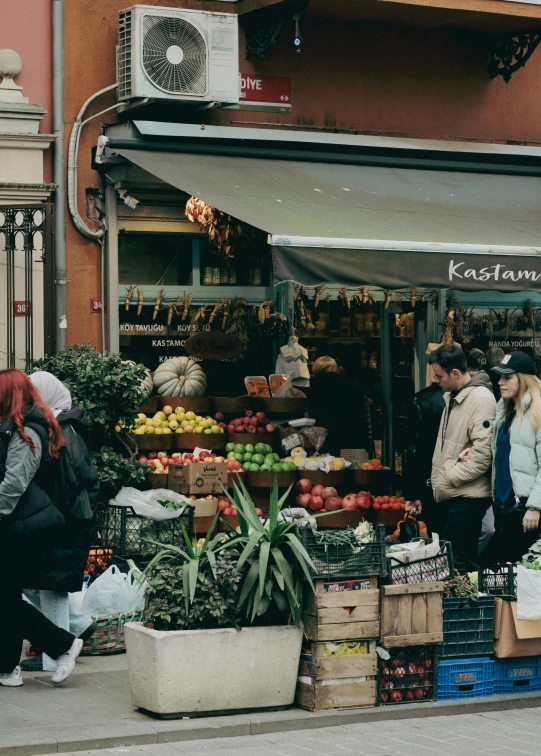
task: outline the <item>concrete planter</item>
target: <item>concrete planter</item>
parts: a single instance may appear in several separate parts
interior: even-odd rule
[[[163,718],[175,718],[181,716],[283,708],[293,703],[301,651],[302,630],[295,626],[250,627],[242,630],[228,629],[178,631],[158,631],[146,628],[140,623],[126,623],[125,630],[130,683],[134,705]]]

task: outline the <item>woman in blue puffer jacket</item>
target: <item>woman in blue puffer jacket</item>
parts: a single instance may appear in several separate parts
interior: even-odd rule
[[[522,352],[515,352],[505,356],[499,365],[491,369],[499,376],[501,396],[494,424],[492,447],[493,452],[492,483],[496,530],[495,535],[481,556],[481,561],[486,564],[520,561],[529,548],[540,536],[541,490],[541,381],[537,378],[535,364],[529,356]],[[467,455],[467,451],[459,456]]]

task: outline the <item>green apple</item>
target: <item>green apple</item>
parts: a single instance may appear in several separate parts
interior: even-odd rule
[[[253,458],[253,453],[251,453],[247,451],[244,455],[244,461],[247,462],[251,462]]]
[[[283,465],[279,463],[275,463],[274,465],[273,463],[272,470],[274,472],[283,472],[284,470]]]
[[[232,450],[230,450],[227,454],[227,458],[235,458],[235,452]]]
[[[234,458],[238,461],[242,463],[243,461],[243,454],[239,453],[240,452],[235,452],[234,454]]]
[[[230,452],[234,452],[235,450],[235,444],[230,442],[228,442],[225,447],[225,451],[229,453]]]
[[[251,461],[256,464],[260,465],[265,463],[265,459],[263,455],[264,454],[256,453],[258,454],[254,454]]]
[[[268,472],[272,471],[272,465],[265,463],[264,464],[260,466],[260,471],[264,472]]]
[[[253,444],[246,444],[245,449],[246,447],[246,452],[255,453],[255,448]]]
[[[257,443],[255,446],[255,451],[259,454],[263,455],[267,453],[267,445],[263,443]],[[271,447],[270,452],[272,452],[272,448]]]
[[[271,445],[267,444],[265,444],[266,449],[266,453],[273,453],[273,450]]]
[[[252,462],[253,463],[249,463],[249,470],[252,472],[259,472],[260,470],[260,465]]]
[[[242,469],[247,472],[252,470],[252,466],[250,462],[246,462],[242,465]]]
[[[243,454],[245,453],[246,449],[244,445],[242,444],[236,444],[234,449],[236,453]]]

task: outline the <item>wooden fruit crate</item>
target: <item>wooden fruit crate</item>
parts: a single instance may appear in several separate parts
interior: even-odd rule
[[[379,613],[379,591],[377,587],[377,578],[371,578],[330,582],[319,580],[315,582],[316,594],[309,593],[305,602],[303,620],[306,639],[314,641],[325,641],[357,639],[374,639],[379,637],[380,628]]]
[[[301,659],[299,670],[299,678],[308,678],[311,682],[298,681],[296,696],[297,705],[308,710],[315,711],[339,708],[357,708],[375,705],[377,689],[376,681],[377,667],[376,641],[364,641],[367,647],[367,653],[333,656],[328,656],[325,651],[326,643],[311,643],[312,661]],[[333,684],[325,684],[332,679]],[[345,680],[336,684],[335,680]]]
[[[387,585],[382,587],[381,636],[382,645],[386,647],[394,647],[413,646],[442,643],[443,637],[442,593],[445,584],[441,581],[436,582],[406,584],[400,585]]]

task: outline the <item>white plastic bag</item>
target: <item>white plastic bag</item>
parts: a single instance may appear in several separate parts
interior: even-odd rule
[[[541,619],[541,571],[533,570],[517,565],[517,619]]]
[[[140,516],[156,520],[165,520],[174,519],[185,513],[185,507],[175,510],[171,510],[164,507],[159,503],[159,499],[168,499],[178,502],[182,502],[189,506],[193,504],[187,497],[169,489],[155,489],[144,491],[140,491],[134,488],[128,487],[121,488],[116,497],[111,503],[115,505],[132,507],[135,513]]]
[[[132,574],[132,570],[128,573],[123,573],[114,565],[106,570],[102,575],[95,580],[85,592],[82,604],[82,611],[93,616],[98,616],[122,614],[141,610],[144,606],[144,598],[147,585],[146,581],[139,583]]]

